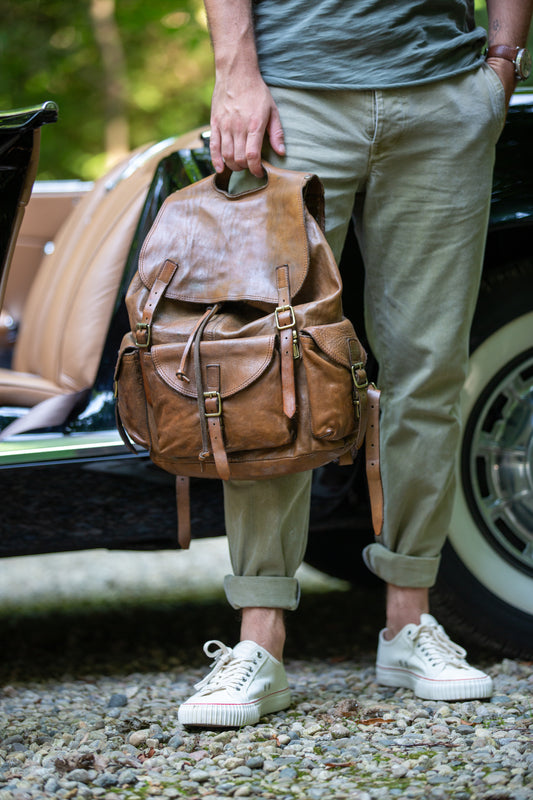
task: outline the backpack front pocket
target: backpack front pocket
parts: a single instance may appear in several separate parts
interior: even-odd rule
[[[229,453],[282,446],[290,442],[293,436],[291,422],[283,412],[280,373],[280,358],[274,335],[250,339],[206,340],[201,342],[199,364],[195,368],[193,354],[188,357],[185,375],[178,375],[185,347],[184,343],[157,345],[143,355],[143,370],[150,394],[149,416],[153,419],[152,434],[157,433],[157,447],[160,454],[166,457],[197,457],[205,448],[201,420],[204,392],[217,397],[216,412],[221,418],[225,451]],[[212,373],[219,374],[219,385],[212,385]]]

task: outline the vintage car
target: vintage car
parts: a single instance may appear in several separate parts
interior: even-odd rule
[[[163,199],[171,192],[212,172],[204,131],[142,147],[93,185],[79,182],[34,182],[41,126],[55,120],[58,111],[52,103],[0,115],[0,283],[2,300],[0,326],[0,484],[2,488],[0,556],[89,548],[176,548],[176,512],[172,477],[153,467],[145,452],[135,456],[127,450],[115,428],[113,374],[120,338],[129,327],[123,298],[136,267],[138,251]],[[462,398],[465,424],[457,467],[458,486],[451,528],[432,602],[450,630],[468,632],[468,639],[508,655],[533,657],[533,157],[533,94],[516,94],[498,147],[483,279],[471,337],[470,367]],[[354,581],[373,580],[362,564],[360,552],[371,536],[364,470],[358,460],[352,468],[331,465],[315,472],[308,561],[324,571]],[[219,481],[197,480],[192,485],[192,524],[195,537],[224,533]],[[364,340],[361,302],[364,272],[354,232],[350,229],[340,267],[345,281],[345,311]],[[53,126],[43,135],[54,136]]]

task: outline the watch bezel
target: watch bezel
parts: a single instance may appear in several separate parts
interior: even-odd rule
[[[532,58],[528,48],[520,48],[517,53],[515,60],[515,69],[518,77],[522,80],[527,80],[531,74],[532,68]]]

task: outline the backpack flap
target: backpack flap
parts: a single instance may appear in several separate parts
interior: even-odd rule
[[[277,289],[274,268],[281,264],[288,264],[290,269],[290,283],[293,296],[301,289],[309,269],[309,250],[304,215],[304,188],[313,178],[302,173],[282,173],[265,163],[269,183],[254,190],[234,195],[217,186],[217,176],[211,176],[167,197],[142,248],[139,260],[139,275],[146,288],[151,289],[164,261],[168,258],[180,265],[166,290],[166,298],[193,303],[210,303],[246,300],[268,306],[277,305]]]

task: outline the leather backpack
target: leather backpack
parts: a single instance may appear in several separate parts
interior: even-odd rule
[[[138,268],[125,297],[131,329],[123,338],[116,367],[115,384],[118,427],[126,443],[147,449],[153,462],[174,475],[229,479],[263,479],[314,468],[335,460],[348,464],[368,433],[367,464],[375,527],[381,527],[378,439],[378,393],[365,374],[366,354],[342,308],[342,285],[339,271],[323,232],[324,205],[322,184],[316,175],[280,169],[265,163],[266,184],[238,194],[229,193],[230,170],[204,179],[172,194],[164,202],[140,252]],[[181,490],[177,493],[181,546],[188,546],[187,512],[179,507],[186,504]]]

